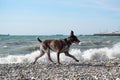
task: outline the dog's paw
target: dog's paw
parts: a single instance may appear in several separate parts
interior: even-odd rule
[[[55,65],[62,65],[62,63],[58,62],[60,63],[55,63]]]
[[[76,60],[76,62],[79,62],[79,60]]]
[[[30,63],[34,65],[36,63],[34,62]]]

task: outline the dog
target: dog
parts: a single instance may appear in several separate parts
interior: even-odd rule
[[[35,62],[46,53],[47,53],[48,57],[49,60],[54,63],[52,59],[51,60],[50,51],[51,50],[55,52],[57,52],[57,60],[58,64],[62,64],[60,62],[60,57],[59,59],[60,53],[65,53],[65,55],[70,57],[74,59],[74,60],[78,62],[80,61],[73,56],[74,55],[69,54],[69,52],[68,52],[70,47],[72,43],[79,44],[80,40],[75,36],[73,31],[71,31],[70,36],[68,38],[56,40],[45,40],[43,41],[38,38],[37,39],[40,43],[40,55],[36,57],[34,62],[33,63],[33,64],[37,63]]]

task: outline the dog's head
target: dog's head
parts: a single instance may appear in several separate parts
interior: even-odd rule
[[[68,36],[69,41],[73,42],[71,43],[79,44],[80,40],[75,36],[73,31],[71,31],[69,38]]]

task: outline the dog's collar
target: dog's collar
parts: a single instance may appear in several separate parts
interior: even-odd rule
[[[67,38],[65,38],[64,41],[67,45],[71,45],[73,43]]]
[[[66,38],[67,45],[68,44],[70,44],[71,46],[72,42],[69,38]]]

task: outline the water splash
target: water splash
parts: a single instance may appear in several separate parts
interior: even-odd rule
[[[97,49],[98,48],[94,49],[89,49],[82,52],[81,53],[80,49],[71,49],[69,52],[70,54],[75,56],[75,57],[81,61],[92,60],[105,60],[109,59],[120,58],[120,43],[118,43],[114,45],[112,46],[114,47],[110,48],[106,47]],[[39,55],[40,53],[40,51],[38,50],[35,51],[29,54],[23,55],[9,55],[6,57],[4,57],[0,58],[0,64],[13,63],[30,63],[34,61],[35,57]],[[64,61],[68,62],[70,61],[74,61],[73,59],[66,56],[62,53],[60,55],[60,61]],[[38,62],[47,62],[49,61],[47,56],[45,53],[45,55],[40,58],[39,58]],[[51,56],[53,60],[53,61],[57,61],[57,56],[55,52],[51,52]]]

